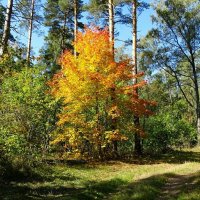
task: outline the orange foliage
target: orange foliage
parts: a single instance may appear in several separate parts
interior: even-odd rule
[[[89,141],[91,144],[105,146],[105,143],[108,143],[112,141],[121,141],[127,139],[126,130],[130,130],[130,126],[133,126],[132,119],[134,114],[139,116],[151,114],[151,113],[147,108],[150,103],[144,100],[139,98],[135,92],[135,88],[139,88],[146,84],[145,80],[134,85],[132,83],[133,78],[139,78],[144,74],[142,73],[133,76],[132,71],[132,66],[130,60],[124,60],[119,62],[115,62],[110,51],[109,35],[107,30],[101,30],[94,28],[86,28],[84,33],[79,32],[77,37],[76,50],[78,56],[76,58],[71,52],[67,51],[64,52],[59,61],[62,67],[61,71],[55,75],[49,84],[52,90],[52,94],[58,99],[63,99],[63,109],[59,116],[59,120],[58,125],[65,125],[65,135],[69,143],[77,147],[84,143],[83,141]],[[113,130],[111,123],[114,118],[116,121],[116,130]],[[112,96],[113,94],[115,97],[114,102]],[[59,141],[57,137],[55,141]],[[63,137],[59,136],[62,139],[63,141]]]

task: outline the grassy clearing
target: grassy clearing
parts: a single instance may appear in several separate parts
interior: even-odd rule
[[[101,164],[100,163],[69,166],[62,164],[47,166],[48,165],[35,169],[36,176],[26,180],[19,180],[6,183],[0,183],[0,199],[5,200],[27,200],[32,199],[79,200],[101,199],[120,200],[132,200],[177,199],[179,200],[200,199],[200,172],[200,154],[198,150],[193,152],[175,152],[162,157],[152,158],[147,156],[139,159],[133,159],[129,162],[112,161]],[[168,185],[169,183],[173,185],[174,184],[173,190]]]

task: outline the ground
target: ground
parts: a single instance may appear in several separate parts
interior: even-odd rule
[[[8,182],[0,181],[0,199],[5,200],[31,200],[35,199],[58,200],[90,200],[94,199],[123,200],[167,200],[165,199],[176,200],[200,200],[200,153],[198,149],[191,151],[178,151],[158,157],[147,156],[132,158],[131,160],[117,161],[112,161],[101,163],[78,164],[74,165],[60,164],[43,165],[42,167],[34,169],[36,174],[30,178]]]

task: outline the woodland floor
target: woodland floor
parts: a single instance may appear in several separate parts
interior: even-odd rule
[[[139,158],[132,158],[130,162],[122,161],[111,161],[104,163],[99,163],[72,165],[71,166],[64,164],[44,165],[43,167],[37,168],[35,170],[36,175],[27,179],[18,179],[14,181],[0,182],[0,200],[35,200],[39,199],[54,200],[91,200],[95,199],[116,200],[176,200],[200,200],[200,149],[196,149],[191,151],[178,151],[158,157],[151,158],[153,157],[146,156]]]

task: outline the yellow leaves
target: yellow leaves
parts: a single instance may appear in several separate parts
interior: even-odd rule
[[[9,59],[9,55],[8,54],[4,54],[1,58],[0,56],[0,65],[5,64]]]
[[[113,61],[113,56],[110,50],[109,35],[107,30],[100,30],[94,27],[92,29],[86,28],[84,33],[79,32],[76,46],[77,56],[68,51],[64,52],[59,61],[61,65],[61,71],[54,76],[52,81],[48,83],[52,89],[52,94],[58,99],[62,99],[63,107],[59,116],[58,126],[62,127],[63,133],[58,135],[52,143],[57,144],[61,141],[66,141],[68,145],[74,149],[84,149],[86,144],[92,148],[97,149],[101,146],[106,146],[106,144],[115,141],[124,141],[128,139],[123,133],[130,133],[130,119],[134,114],[139,116],[149,113],[147,107],[149,103],[139,98],[135,91],[147,83],[145,81],[139,82],[133,86],[133,78],[138,78],[143,75],[142,73],[133,76],[131,63],[129,59],[118,62]],[[125,118],[129,122],[124,121]],[[122,121],[126,123],[122,125]]]
[[[120,111],[118,107],[116,106],[112,106],[109,111],[108,113],[109,117],[110,115],[112,119],[114,119],[120,117]]]
[[[110,57],[110,60],[112,56],[110,55],[111,53],[109,50],[109,34],[107,30],[99,30],[98,28],[94,27],[90,28],[85,28],[85,32],[83,33],[79,32],[76,46],[76,49],[79,54],[81,58],[85,56],[85,59],[91,62],[98,62],[104,58],[102,57],[106,55],[106,59]]]
[[[129,140],[127,139],[129,138],[124,135],[120,134],[120,132],[117,128],[117,130],[109,131],[105,131],[104,135],[105,133],[105,138],[109,141],[124,141]]]
[[[93,29],[86,28],[84,33],[79,33],[76,45],[76,49],[79,55],[75,58],[71,52],[66,51],[61,57],[59,61],[62,66],[61,73],[55,75],[53,80],[50,84],[53,88],[52,92],[55,97],[64,99],[64,103],[66,104],[68,109],[68,113],[65,115],[59,117],[61,118],[65,118],[60,120],[60,125],[64,123],[67,119],[67,115],[70,116],[70,112],[76,113],[73,111],[77,110],[78,115],[84,107],[88,107],[94,105],[96,101],[97,95],[99,100],[105,98],[109,92],[109,88],[111,84],[113,85],[116,80],[115,71],[116,65],[113,61],[111,53],[109,49],[109,41],[108,32],[104,30],[102,32],[96,28],[91,28]],[[105,88],[107,84],[109,87]],[[79,107],[81,109],[76,109]],[[70,111],[71,107],[73,109]]]
[[[61,142],[65,142],[67,138],[62,134],[58,134],[54,140],[50,142],[50,145],[55,145],[60,143]]]

